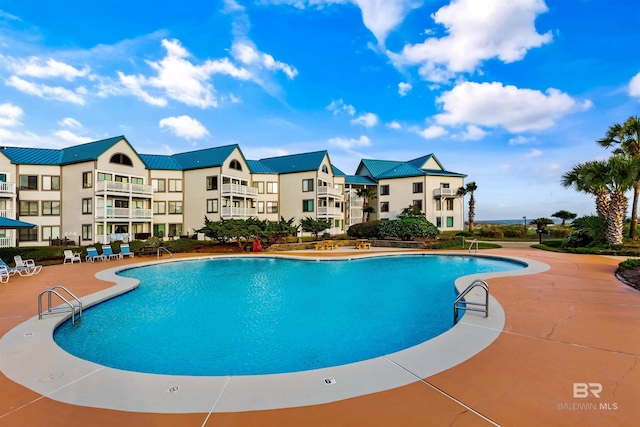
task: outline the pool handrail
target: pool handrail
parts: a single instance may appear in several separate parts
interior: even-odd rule
[[[485,313],[484,318],[488,317],[489,313],[489,287],[486,281],[477,279],[473,282],[461,293],[457,297],[454,303],[454,319],[453,324],[456,325],[458,318],[458,310],[461,309],[468,311],[483,312]],[[482,303],[463,301],[463,298],[476,287],[481,287],[485,292],[485,302]],[[485,307],[483,308],[467,307],[470,305],[480,307]]]

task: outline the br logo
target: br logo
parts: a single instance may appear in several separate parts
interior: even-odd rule
[[[596,398],[600,398],[600,394],[603,390],[603,386],[599,383],[573,383],[573,398],[587,398],[590,394]]]

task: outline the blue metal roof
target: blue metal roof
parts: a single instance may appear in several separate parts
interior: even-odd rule
[[[340,169],[335,166],[332,165],[332,171],[334,176],[346,176],[346,174],[340,170]]]
[[[61,150],[62,153],[59,165],[70,164],[94,160],[96,160],[107,150],[123,139],[130,147],[129,143],[124,136],[119,136],[110,138],[74,146],[65,148]]]
[[[258,160],[247,160],[247,163],[249,167],[251,173],[258,174],[275,174],[278,173],[267,165]]]
[[[345,184],[358,185],[377,185],[376,181],[366,176],[352,175],[347,175],[345,178]]]
[[[396,167],[403,163],[398,161],[376,160],[368,159],[362,159],[361,162],[361,166],[364,166],[375,179],[378,175],[382,174],[395,167]],[[358,171],[362,170],[359,166]]]
[[[140,154],[139,156],[145,164],[147,169],[164,170],[181,170],[180,166],[171,155],[166,155]]]
[[[265,164],[278,173],[282,174],[309,171],[318,170],[324,158],[327,154],[326,150],[322,151],[283,156],[261,159],[260,162]]]
[[[413,176],[423,176],[427,174],[420,169],[408,163],[402,163],[376,176],[377,179],[390,178],[408,177]]]
[[[183,170],[198,169],[217,166],[221,166],[224,162],[231,154],[235,149],[239,148],[238,144],[234,144],[226,146],[209,148],[200,150],[176,154],[172,156],[173,158]]]
[[[430,169],[422,169],[422,170],[426,175],[431,176],[442,176],[463,177],[467,177],[467,175],[465,174],[454,172],[442,170]]]
[[[13,164],[44,165],[59,165],[61,154],[61,150],[18,147],[2,147],[0,150],[11,162]]]

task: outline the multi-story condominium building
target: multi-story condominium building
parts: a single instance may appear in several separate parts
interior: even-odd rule
[[[349,226],[362,221],[362,200],[355,191],[366,186],[374,189],[377,196],[368,202],[376,210],[371,218],[392,219],[408,205],[416,205],[427,214],[427,218],[441,229],[463,229],[463,202],[456,194],[466,175],[446,171],[432,154],[407,162],[363,160],[354,176],[347,176],[331,163],[328,151],[321,151],[247,161],[237,144],[170,155],[138,154],[123,135],[103,140],[57,150],[14,147],[0,147],[0,216],[36,224],[33,229],[0,230],[0,246],[49,245],[52,239],[69,239],[82,244],[99,243],[153,235],[165,238],[192,235],[203,226],[205,216],[210,220],[254,217],[271,220],[309,217],[331,220],[330,234],[344,233]]]

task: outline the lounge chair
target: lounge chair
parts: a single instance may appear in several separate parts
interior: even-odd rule
[[[81,257],[79,253],[74,253],[70,250],[64,250],[64,257],[63,264],[66,264],[68,260],[72,264],[76,261],[81,263]]]
[[[85,257],[85,261],[89,261],[92,262],[96,260],[100,260],[102,261],[106,259],[105,255],[99,254],[98,255],[97,249],[93,247],[89,247],[88,249],[87,247],[87,256]]]
[[[121,244],[120,248],[121,252],[121,254],[120,252],[121,257],[127,256],[132,257],[134,257],[134,253],[130,251],[130,247],[129,244]]]
[[[0,259],[0,268],[2,268],[6,269],[9,275],[12,276],[18,273],[20,274],[19,270],[13,267],[10,267],[4,260]],[[21,274],[24,275],[26,274]]]
[[[0,266],[0,282],[3,283],[7,283],[11,275],[9,272],[7,267],[5,266]]]
[[[15,255],[14,259],[16,266],[15,268],[19,270],[18,271],[22,276],[22,272],[26,272],[28,276],[29,275],[37,274],[42,270],[42,265],[36,265],[33,259],[22,259],[21,255]]]
[[[112,249],[110,245],[104,245],[102,246],[103,256],[107,259],[111,259],[115,258],[116,259],[121,258],[121,256],[118,252],[118,254],[113,253]]]

